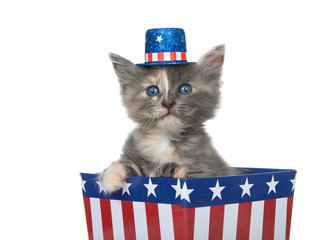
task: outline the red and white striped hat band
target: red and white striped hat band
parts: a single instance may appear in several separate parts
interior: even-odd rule
[[[186,52],[161,52],[157,53],[146,53],[145,56],[145,61],[146,63],[153,62],[160,62],[179,61],[185,61],[187,60],[186,56]]]

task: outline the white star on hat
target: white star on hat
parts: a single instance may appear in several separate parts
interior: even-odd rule
[[[248,194],[251,198],[250,189],[254,184],[249,184],[248,179],[248,177],[246,177],[246,179],[245,184],[241,185],[239,185],[243,190],[241,198],[246,194]]]
[[[181,190],[182,190],[181,195],[181,200],[184,199],[188,201],[190,204],[190,200],[189,196],[191,192],[193,192],[194,189],[189,189],[187,188],[187,184],[185,181],[184,184]]]
[[[179,195],[181,195],[182,191],[180,183],[180,179],[177,179],[177,184],[175,185],[171,185],[175,190],[176,191],[176,195],[175,198],[178,198]]]
[[[159,43],[163,40],[161,36],[158,36],[156,41],[160,42]]]
[[[122,190],[122,194],[123,196],[125,192],[129,195],[131,195],[129,191],[129,186],[130,188],[131,183],[124,182]]]
[[[221,192],[225,187],[226,186],[219,186],[219,181],[217,180],[215,187],[211,187],[209,188],[213,193],[211,201],[215,198],[217,197],[221,199],[222,199]]]
[[[275,194],[276,192],[276,185],[280,182],[278,181],[274,181],[274,175],[272,175],[272,178],[270,182],[266,182],[266,184],[269,186],[268,195],[272,190]]]
[[[152,184],[151,179],[152,178],[149,178],[149,182],[148,184],[144,184],[144,185],[147,189],[148,190],[147,197],[151,196],[149,195],[152,194],[153,194],[153,196],[157,197],[155,192],[155,188],[159,185],[157,184]]]

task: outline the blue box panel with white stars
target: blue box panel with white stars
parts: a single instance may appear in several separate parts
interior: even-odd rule
[[[81,173],[83,196],[86,197],[108,199],[145,202],[174,204],[179,205],[183,208],[191,208],[248,202],[289,197],[294,195],[296,170],[274,169],[248,168],[239,168],[245,173],[242,175],[207,178],[185,179],[145,177],[131,177],[126,180],[122,189],[112,193],[107,193],[99,182],[98,178],[99,174],[95,174]]]

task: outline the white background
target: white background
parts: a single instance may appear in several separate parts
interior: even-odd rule
[[[249,167],[293,168],[298,170],[291,234],[292,239],[330,239],[335,229],[335,207],[336,113],[336,43],[335,31],[336,13],[331,1],[270,1],[209,1],[186,3],[188,1],[86,1],[63,0],[53,1],[14,1],[0,2],[0,195],[1,239],[86,239],[87,235],[79,177],[79,172],[99,172],[111,162],[118,159],[124,140],[134,125],[127,117],[119,96],[119,86],[108,57],[108,52],[117,53],[137,63],[143,62],[145,30],[155,27],[180,27],[186,30],[189,61],[197,61],[200,55],[217,44],[225,43],[227,48],[223,77],[223,91],[222,106],[215,119],[208,122],[207,127],[219,152],[231,165]]]

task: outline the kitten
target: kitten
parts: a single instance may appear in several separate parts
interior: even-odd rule
[[[120,83],[122,100],[130,118],[138,124],[137,128],[130,134],[124,146],[121,158],[104,170],[99,178],[105,190],[112,192],[119,189],[123,186],[123,182],[130,176],[170,177],[179,178],[193,178],[223,176],[236,174],[235,170],[226,164],[214,148],[209,137],[204,128],[204,121],[213,118],[220,101],[220,91],[222,67],[224,59],[224,44],[212,49],[202,56],[198,62],[194,64],[155,66],[138,66],[115,54],[109,54]]]

